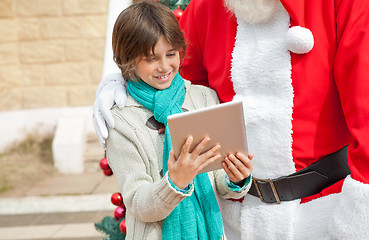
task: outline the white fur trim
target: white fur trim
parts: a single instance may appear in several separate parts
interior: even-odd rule
[[[294,239],[295,221],[296,210],[300,204],[300,200],[296,200],[287,202],[283,202],[280,204],[268,204],[263,202],[258,198],[248,194],[243,203],[243,208],[241,214],[241,235],[242,239],[283,239],[285,240]]]
[[[287,13],[280,4],[278,11],[269,24],[248,24],[238,18],[238,25],[235,46],[232,55],[232,62],[231,77],[236,94],[233,100],[242,100],[244,104],[246,127],[249,151],[254,154],[254,166],[253,175],[257,178],[275,178],[295,172],[295,168],[292,158],[292,122],[293,90],[291,76],[291,60],[289,51],[285,47],[285,35],[289,28],[289,17]]]
[[[369,206],[368,202],[369,194],[369,185],[353,180],[349,175],[344,182],[342,192],[337,194],[332,194],[300,205],[296,216],[295,235],[295,239],[369,239]]]
[[[309,29],[298,26],[294,26],[289,29],[286,35],[286,40],[287,48],[292,52],[299,54],[304,54],[308,52],[313,48],[314,44],[314,40],[312,32]]]
[[[322,240],[327,239],[332,239],[327,232],[327,224],[329,223],[332,212],[337,203],[338,199],[338,194],[333,194],[328,196],[316,199],[312,201],[299,205],[297,211],[296,216],[294,238],[295,239],[303,240],[316,239]],[[337,239],[342,239],[340,238],[334,238]]]
[[[369,184],[365,184],[355,180],[348,176],[345,180],[340,196],[339,200],[331,216],[332,216],[329,222],[328,229],[330,235],[332,239],[369,239]]]
[[[342,239],[369,239],[369,206],[368,202],[369,196],[369,184],[365,184],[357,181],[348,176],[344,181],[342,192],[337,194],[332,194],[303,204],[299,204],[299,199],[292,202],[283,202],[279,205],[267,204],[263,203],[257,198],[249,195],[245,198],[241,215],[241,223],[242,239],[295,239],[302,240],[317,239],[321,240]],[[254,228],[254,221],[260,226],[266,226],[263,228]]]
[[[292,122],[293,90],[291,76],[291,61],[290,53],[286,47],[285,36],[289,28],[289,15],[279,2],[276,12],[269,23],[249,24],[238,18],[238,23],[235,46],[232,56],[232,63],[231,76],[236,94],[234,100],[243,100],[249,151],[254,154],[254,165],[253,176],[260,178],[275,178],[295,172],[292,156]],[[296,209],[301,204],[299,200],[284,203],[277,205],[262,203],[260,199],[248,194],[244,199],[241,214],[241,226],[233,226],[234,229],[241,229],[241,239],[292,239]],[[238,219],[236,213],[233,219]]]
[[[242,205],[241,202],[238,202],[225,199],[221,198],[218,198],[218,203],[219,203],[223,219],[223,223],[225,235],[228,240],[240,240],[241,238],[240,225],[240,217]]]
[[[304,240],[317,239],[321,240],[342,239],[369,239],[369,206],[368,202],[369,194],[369,185],[353,180],[349,175],[345,180],[341,193],[328,195],[300,205],[298,200],[277,205],[262,203],[259,199],[249,195],[245,198],[241,215],[241,223],[242,239],[293,239]],[[266,228],[255,228],[253,222],[261,222]],[[263,224],[266,219],[266,225]]]

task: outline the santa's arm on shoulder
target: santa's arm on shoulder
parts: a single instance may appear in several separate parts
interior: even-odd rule
[[[351,175],[346,177],[342,188],[342,192],[338,195],[338,202],[332,215],[329,225],[329,232],[334,239],[369,239],[369,206],[368,202],[369,196],[369,70],[369,30],[368,26],[369,18],[369,14],[367,10],[369,7],[369,2],[364,0],[345,1],[341,0],[336,2],[337,39],[338,45],[334,69],[335,82],[339,92],[342,107],[348,128],[353,138],[348,148],[348,164],[351,171]]]
[[[122,76],[121,72],[117,72],[115,73],[111,73],[104,76],[97,89],[95,101],[93,105],[93,123],[94,127],[99,139],[99,141],[102,147],[105,148],[105,141],[108,136],[108,132],[107,125],[114,129],[114,120],[110,110],[115,104],[121,108],[125,106],[126,98],[127,98],[126,89],[125,85],[126,83]]]

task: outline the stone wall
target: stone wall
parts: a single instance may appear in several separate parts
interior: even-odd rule
[[[100,81],[102,74],[108,5],[108,0],[0,0],[0,111],[4,111],[39,108],[92,105],[97,85]]]

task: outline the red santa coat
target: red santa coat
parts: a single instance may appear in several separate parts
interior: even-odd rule
[[[182,67],[182,76],[196,84],[206,85],[216,90],[221,101],[226,102],[236,98],[244,101],[249,149],[254,155],[254,176],[260,178],[274,178],[293,173],[315,162],[349,144],[348,153],[348,163],[352,174],[344,180],[342,192],[342,181],[326,189],[317,195],[303,200],[304,204],[296,204],[297,201],[285,202],[279,205],[269,205],[250,195],[246,196],[242,204],[221,200],[227,235],[229,239],[295,239],[316,237],[321,238],[357,238],[369,237],[369,184],[369,26],[369,1],[361,0],[319,0],[313,3],[306,0],[282,0],[276,15],[270,22],[261,24],[247,24],[227,10],[222,0],[191,0],[180,23],[188,42],[187,56]],[[291,26],[302,26],[310,30],[314,37],[314,48],[306,54],[296,54],[288,50],[285,36]],[[242,219],[240,228],[234,219]],[[319,198],[313,201],[306,202],[314,198]]]

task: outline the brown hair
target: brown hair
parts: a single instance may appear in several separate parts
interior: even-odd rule
[[[112,38],[113,56],[114,61],[120,69],[125,80],[135,80],[134,73],[136,65],[135,61],[137,57],[148,57],[154,52],[154,48],[159,39],[163,36],[172,45],[173,49],[180,51],[181,62],[185,54],[186,46],[184,37],[177,20],[169,8],[160,3],[146,1],[142,1],[135,4],[133,4],[121,12],[116,21],[113,30]]]

